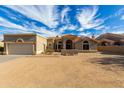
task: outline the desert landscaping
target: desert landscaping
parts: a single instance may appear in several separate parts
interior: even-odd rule
[[[78,55],[72,56],[63,56],[58,54],[56,55],[31,55],[27,56],[11,55],[1,55],[0,58],[0,87],[17,87],[21,88],[22,87],[26,88],[30,87],[43,88],[59,88],[71,88],[75,87],[79,88],[94,87],[92,88],[101,87],[124,87],[124,56],[122,55],[100,54],[102,53],[79,53]]]

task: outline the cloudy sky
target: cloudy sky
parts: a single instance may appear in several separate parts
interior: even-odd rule
[[[106,6],[108,5],[102,6],[93,6],[75,5],[67,6],[69,5],[57,6],[45,6],[47,5],[41,6],[30,6],[32,5],[24,6],[2,6],[1,4],[0,9],[0,39],[2,39],[3,34],[23,33],[36,33],[42,36],[47,37],[55,36],[57,35],[72,34],[81,36],[82,35],[90,36],[94,34],[96,36],[100,34],[109,32],[114,33],[124,33],[124,6]]]

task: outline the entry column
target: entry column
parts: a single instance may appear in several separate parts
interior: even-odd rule
[[[57,52],[58,50],[58,40],[56,44],[57,44]]]
[[[32,47],[33,55],[37,54],[37,51],[36,53],[35,48],[36,44],[33,43],[32,45],[33,49]]]
[[[5,42],[5,54],[8,55],[8,43]]]
[[[63,40],[63,49],[66,49],[66,40]]]

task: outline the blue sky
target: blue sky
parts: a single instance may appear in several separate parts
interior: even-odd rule
[[[112,33],[116,33],[120,34],[124,33],[124,6],[114,5],[101,5],[99,6],[73,5],[49,6],[44,5],[38,6],[30,6],[32,5],[24,6],[18,6],[20,5],[14,6],[2,6],[1,4],[0,9],[0,38],[1,40],[3,38],[3,34],[24,33],[36,33],[42,36],[47,37],[55,36],[57,35],[72,34],[81,36],[82,35],[89,36],[93,35],[93,34],[97,36],[101,34],[109,32]]]

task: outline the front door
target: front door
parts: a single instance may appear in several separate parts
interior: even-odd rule
[[[72,49],[72,40],[67,40],[66,43],[66,49]]]

